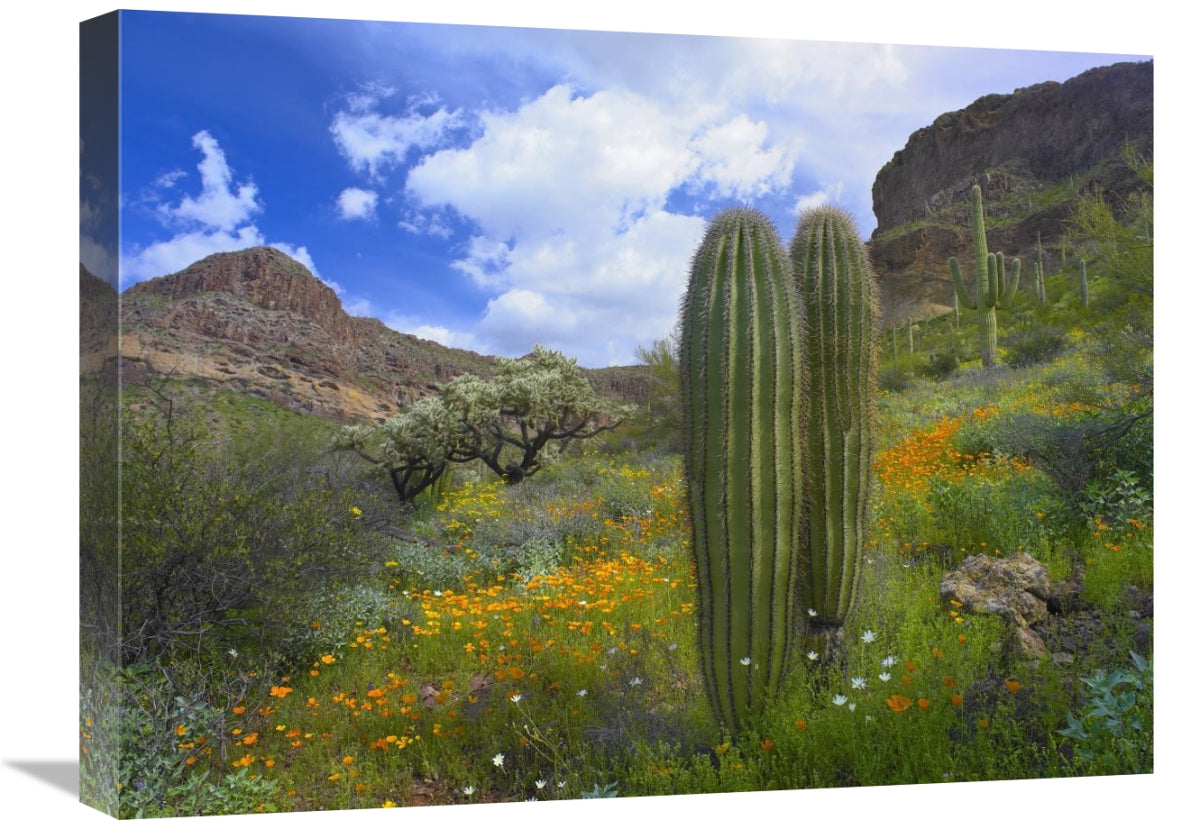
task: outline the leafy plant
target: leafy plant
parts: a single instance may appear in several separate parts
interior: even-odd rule
[[[1153,670],[1151,661],[1131,651],[1133,669],[1119,668],[1106,672],[1100,669],[1091,677],[1080,680],[1089,688],[1087,702],[1079,717],[1068,712],[1068,726],[1057,732],[1071,739],[1076,754],[1089,773],[1108,774],[1143,773],[1152,767]]]

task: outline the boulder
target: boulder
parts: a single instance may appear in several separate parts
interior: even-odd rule
[[[964,612],[995,614],[1022,629],[1048,618],[1048,601],[1051,596],[1051,584],[1046,566],[1026,553],[1020,552],[1004,558],[998,558],[982,555],[967,557],[958,568],[943,575],[940,587],[942,601],[960,603]]]

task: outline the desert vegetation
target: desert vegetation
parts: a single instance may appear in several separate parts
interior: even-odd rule
[[[861,244],[832,213],[805,217],[789,252],[751,210],[718,219],[697,256],[679,331],[645,351],[655,398],[642,412],[597,419],[602,403],[571,380],[570,360],[541,350],[491,384],[464,378],[381,429],[344,430],[255,401],[199,393],[162,380],[126,392],[123,418],[85,408],[82,452],[100,491],[122,495],[121,619],[104,609],[114,503],[95,501],[82,541],[85,690],[79,719],[83,798],[122,818],[1140,773],[1153,771],[1153,504],[1152,209],[1149,197],[1120,205],[1085,198],[1072,213],[1072,244],[1087,263],[1086,301],[1076,265],[1001,289],[997,260],[995,288],[959,292],[963,306],[1002,294],[1002,334],[984,313],[919,322],[903,348],[874,326],[871,296],[818,325],[819,302],[804,310],[805,291],[819,293],[823,252],[858,269]],[[941,598],[941,578],[969,556],[1031,555],[1062,588],[1056,613],[1037,628],[1048,654],[1031,659],[1010,622]],[[103,477],[117,439],[122,444],[119,490]],[[724,409],[725,385],[742,383],[746,410]],[[803,318],[812,337],[836,330],[846,347],[801,339]],[[729,496],[739,481],[771,502]],[[519,379],[535,363],[543,383]],[[822,425],[835,410],[854,422]],[[767,592],[747,572],[782,586]],[[1148,186],[1153,168],[1133,159]],[[827,404],[801,412],[796,399]]]

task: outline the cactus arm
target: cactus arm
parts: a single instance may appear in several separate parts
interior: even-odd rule
[[[982,309],[995,309],[998,286],[998,266],[996,254],[988,254],[986,265],[986,280],[980,284],[980,296],[978,304]]]
[[[1015,297],[1020,280],[1021,272],[1021,263],[1019,258],[1012,259],[1011,274],[1011,278],[1007,280],[1003,290],[998,297],[998,304],[1002,307],[1009,308]]]
[[[950,257],[949,264],[956,298],[959,306],[974,310],[977,308],[975,301],[971,299],[963,281],[959,265],[956,257]]]

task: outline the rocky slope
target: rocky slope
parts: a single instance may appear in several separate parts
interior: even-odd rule
[[[121,349],[126,383],[136,383],[150,372],[261,397],[294,410],[344,422],[355,420],[381,421],[436,389],[436,385],[463,373],[490,375],[493,359],[393,331],[375,319],[347,316],[336,294],[301,265],[274,248],[260,247],[237,252],[212,255],[177,273],[133,285],[121,295]],[[598,373],[593,382],[600,393],[630,399],[644,393],[645,385],[636,375],[607,371]]]
[[[896,325],[909,315],[921,320],[948,311],[953,292],[946,260],[969,249],[968,195],[973,184],[982,186],[988,217],[989,248],[1030,261],[1040,232],[1048,274],[1062,266],[1059,242],[1075,196],[1096,188],[1114,200],[1136,186],[1136,179],[1120,156],[1127,141],[1145,159],[1153,156],[1153,62],[1117,64],[1091,70],[1063,83],[1048,82],[1003,94],[986,95],[964,109],[939,116],[932,125],[919,129],[878,173],[873,186],[873,203],[878,225],[868,244],[881,281],[885,325]]]

